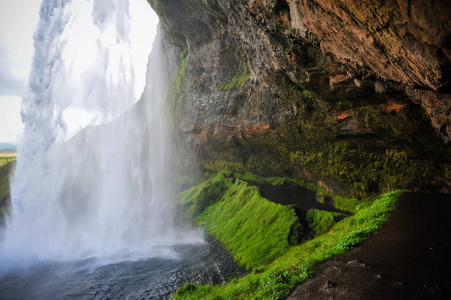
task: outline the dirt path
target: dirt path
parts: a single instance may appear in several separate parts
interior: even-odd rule
[[[315,278],[297,287],[287,299],[432,299],[451,299],[451,195],[441,194],[404,193],[399,199],[397,206],[382,230],[359,247],[348,253],[333,260],[326,262],[319,267]]]

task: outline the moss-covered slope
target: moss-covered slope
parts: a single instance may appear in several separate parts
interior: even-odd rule
[[[223,243],[226,248],[233,254],[236,261],[241,265],[251,268],[264,266],[287,251],[290,246],[297,243],[301,227],[300,223],[292,207],[273,203],[262,197],[256,187],[251,187],[245,182],[238,179],[227,178],[225,173],[220,173],[203,183],[181,194],[181,202],[189,209],[185,211],[185,220],[192,218],[195,224],[204,225],[208,232]]]
[[[344,219],[335,224],[329,231],[301,245],[290,246],[282,256],[276,258],[270,265],[260,265],[253,273],[225,284],[213,286],[209,285],[194,286],[191,282],[180,288],[174,296],[174,299],[282,299],[288,295],[291,289],[298,284],[307,280],[313,276],[317,265],[323,261],[346,252],[360,244],[364,240],[373,232],[379,229],[395,206],[396,199],[403,191],[398,191],[391,193],[384,194],[367,207],[358,209],[355,215]],[[242,184],[238,182],[234,187],[238,189]],[[225,197],[221,201],[229,201]],[[258,205],[253,209],[258,211]],[[247,217],[252,220],[252,214]],[[247,258],[252,259],[252,254]]]

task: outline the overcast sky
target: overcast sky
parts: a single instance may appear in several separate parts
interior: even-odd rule
[[[20,115],[20,108],[22,97],[26,92],[28,87],[28,81],[34,49],[33,44],[33,34],[39,19],[40,0],[0,0],[0,142],[15,143],[19,140],[23,127]],[[158,20],[155,14],[151,9],[146,0],[130,0],[130,12],[136,25],[132,25],[132,42],[139,45],[136,49],[143,49],[148,51],[149,46],[140,44],[152,42],[155,35]],[[140,70],[134,70],[144,77],[147,60],[138,63]],[[76,1],[89,1],[87,0],[72,0]]]
[[[20,116],[20,104],[22,96],[26,90],[33,52],[33,33],[39,17],[39,12],[40,0],[16,0],[12,1],[0,0],[0,142],[16,142],[23,129],[23,127]]]

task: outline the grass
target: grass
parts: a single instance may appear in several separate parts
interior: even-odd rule
[[[330,231],[301,245],[291,246],[285,254],[277,258],[269,265],[254,269],[254,272],[243,277],[221,285],[195,285],[189,283],[180,288],[173,297],[173,299],[284,299],[295,286],[313,277],[317,266],[322,262],[344,253],[358,245],[381,227],[395,207],[397,197],[405,191],[399,190],[394,192],[383,194],[371,204],[356,211],[355,215],[346,218],[334,225]]]
[[[289,182],[294,183],[314,191],[317,193],[317,200],[323,203],[325,198],[329,197],[333,200],[333,204],[337,209],[348,212],[353,213],[369,204],[367,202],[363,201],[353,198],[342,196],[328,191],[320,187],[315,184],[305,180],[297,178],[285,177],[265,177],[257,175],[251,174],[243,174],[235,172],[228,172],[229,176],[247,181],[252,181],[269,184],[276,185],[280,185]]]
[[[207,206],[211,205],[218,200],[217,198],[225,192],[231,186],[233,182],[233,178],[226,178],[224,173],[218,173],[217,175],[212,177],[208,180],[185,191],[180,194],[180,203],[184,206],[185,210],[183,217],[183,223],[188,226]]]
[[[307,212],[307,220],[311,228],[315,229],[316,237],[327,232],[333,227],[340,218],[343,218],[344,214],[331,212],[316,209],[312,209]]]
[[[180,200],[185,209],[183,220],[185,224],[203,225],[209,233],[222,242],[227,249],[232,253],[237,263],[248,268],[264,266],[287,251],[290,245],[297,242],[301,226],[292,207],[276,204],[262,197],[256,187],[249,187],[246,182],[233,178],[233,172],[220,172],[204,182],[180,194]]]
[[[13,166],[14,162],[8,162],[8,163],[2,166],[0,166],[0,218],[4,216],[3,215],[8,209],[5,205],[4,201],[9,197],[10,193],[10,187],[9,178],[11,170]]]
[[[5,165],[10,162],[15,161],[17,157],[15,156],[0,156],[0,167],[4,166]]]
[[[7,161],[7,162],[16,160],[16,156],[0,156],[0,161]]]
[[[205,226],[208,231],[216,238],[221,241],[234,257],[237,263],[248,268],[263,266],[287,251],[291,244],[296,244],[301,226],[292,207],[273,203],[262,197],[256,187],[249,187],[246,182],[237,180],[224,194],[220,201],[205,209],[196,219],[197,223]]]

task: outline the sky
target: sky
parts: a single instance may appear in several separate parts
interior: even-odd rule
[[[23,127],[20,115],[20,105],[22,96],[26,90],[33,52],[33,33],[39,17],[39,12],[40,0],[16,0],[12,1],[0,0],[0,142],[15,143],[18,139],[23,130]]]
[[[24,128],[20,115],[21,99],[28,89],[28,82],[34,50],[33,43],[33,35],[39,20],[39,12],[41,1],[37,0],[0,0],[0,143],[18,143]],[[136,75],[136,88],[138,97],[144,87],[147,56],[156,32],[156,26],[158,22],[157,16],[151,9],[146,0],[129,0],[132,17],[131,34],[131,41],[134,46],[131,53],[142,61],[137,59],[135,69]],[[72,119],[82,118],[83,111],[80,111],[80,116],[76,115],[77,109],[72,112]],[[76,2],[85,3],[89,0],[72,0]],[[144,55],[138,51],[146,51]],[[87,33],[78,33],[82,35]]]

